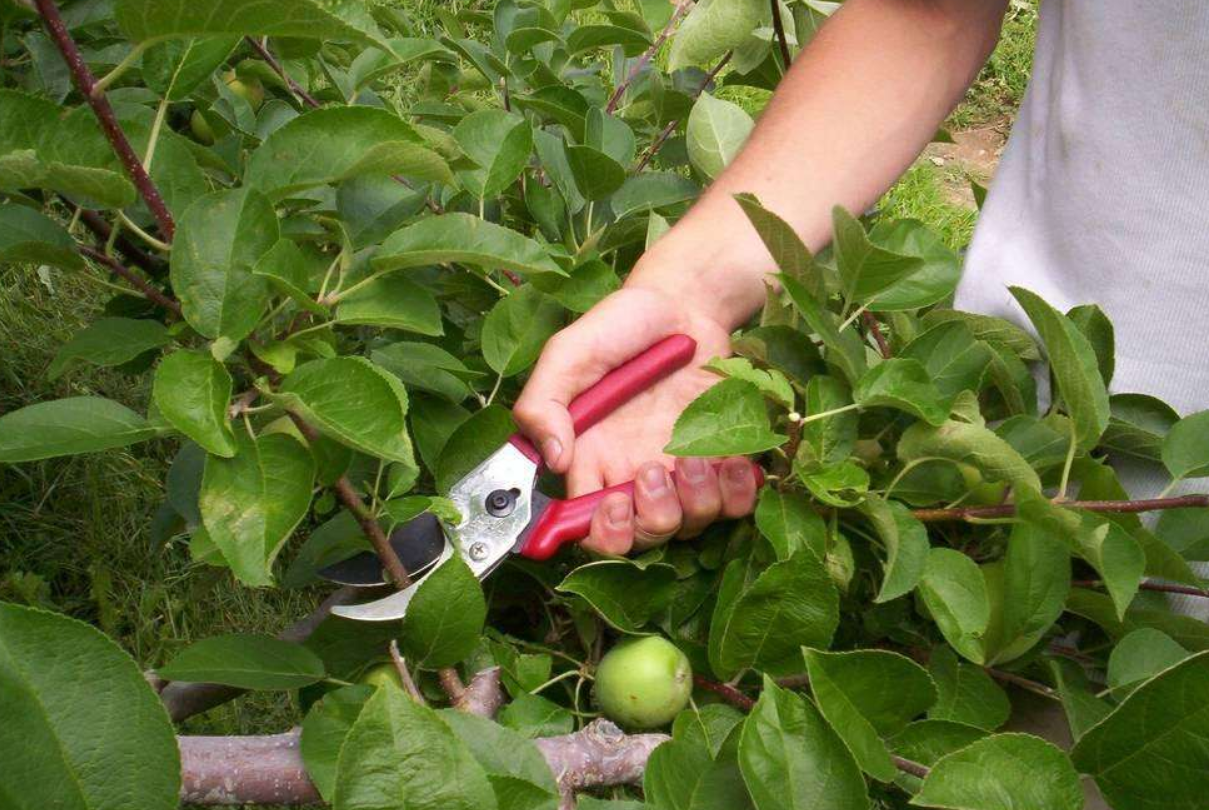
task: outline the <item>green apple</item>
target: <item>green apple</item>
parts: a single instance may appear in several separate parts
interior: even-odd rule
[[[393,663],[378,663],[365,670],[357,680],[358,683],[372,686],[376,688],[388,685],[392,685],[398,688],[402,688],[402,682],[399,672]]]
[[[258,110],[263,103],[265,96],[265,89],[259,80],[253,78],[246,81],[241,80],[234,71],[229,71],[224,74],[224,80],[230,90],[236,95],[248,102],[254,110]]]
[[[691,665],[685,654],[674,645],[659,635],[624,640],[611,649],[600,661],[595,675],[595,697],[600,708],[607,717],[628,728],[649,729],[667,725],[688,703],[693,687]]]
[[[200,110],[195,109],[192,113],[190,120],[190,128],[196,140],[203,145],[211,145],[215,142],[215,138],[213,130]]]

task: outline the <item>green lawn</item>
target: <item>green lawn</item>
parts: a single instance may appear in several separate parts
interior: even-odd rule
[[[152,542],[151,518],[164,496],[162,483],[173,449],[161,441],[111,453],[0,468],[0,599],[49,606],[103,627],[144,665],[155,665],[190,639],[231,630],[274,632],[314,604],[315,594],[238,588],[225,573],[192,564],[183,542]],[[53,271],[41,274],[28,267],[0,266],[0,407],[2,413],[39,400],[72,395],[99,394],[141,409],[147,404],[147,377],[81,367],[51,383],[45,372],[60,345],[97,314],[109,292],[96,278]],[[956,129],[1010,114],[1018,102],[1026,79],[1035,21],[1032,5],[1015,8],[1002,44],[951,123]],[[953,245],[965,244],[974,223],[974,212],[945,201],[942,170],[924,162],[912,169],[885,199],[883,207],[896,216],[915,216],[942,230]],[[254,696],[190,722],[189,730],[236,732],[276,728],[286,723],[284,697]],[[427,15],[445,4],[423,0],[419,8]]]

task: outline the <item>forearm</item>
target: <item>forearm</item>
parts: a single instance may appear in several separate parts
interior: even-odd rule
[[[748,191],[792,225],[810,248],[816,250],[829,241],[831,208],[837,204],[857,213],[866,209],[906,170],[965,91],[995,45],[1006,0],[848,0],[796,60],[742,151],[684,218],[645,255],[631,275],[630,284],[657,287],[700,298],[699,304],[730,328],[742,323],[764,300],[763,278],[777,268],[731,195]]]

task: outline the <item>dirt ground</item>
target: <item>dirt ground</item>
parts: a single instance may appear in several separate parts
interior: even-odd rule
[[[992,178],[1005,145],[1010,127],[1010,120],[1005,117],[974,128],[952,132],[954,143],[933,143],[926,150],[921,159],[941,169],[945,199],[952,204],[972,209],[976,207],[969,180],[974,180],[985,187]]]

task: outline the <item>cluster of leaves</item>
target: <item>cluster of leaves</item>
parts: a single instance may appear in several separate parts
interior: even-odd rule
[[[711,363],[721,380],[682,414],[667,451],[679,455],[763,454],[771,472],[754,517],[636,559],[507,566],[493,578],[489,597],[457,558],[424,579],[402,627],[326,620],[303,645],[243,634],[199,641],[159,670],[164,678],[297,691],[308,771],[336,807],[538,808],[558,801],[550,771],[526,739],[570,732],[591,712],[582,690],[606,639],[660,631],[690,655],[696,672],[741,706],[760,690],[748,716],[702,691],[647,766],[644,801],[655,808],[868,808],[873,803],[973,809],[1081,807],[1078,772],[1093,776],[1116,810],[1202,803],[1209,627],[1169,611],[1147,576],[1201,587],[1188,563],[1209,558],[1204,508],[1169,510],[1152,530],[1130,512],[1088,508],[1086,502],[1128,499],[1109,458],[1167,467],[1175,481],[1209,475],[1209,416],[1184,417],[1145,394],[1106,394],[1113,369],[1112,325],[1094,305],[1060,313],[1026,289],[1013,291],[1042,341],[1006,321],[944,308],[960,276],[960,259],[920,222],[864,222],[837,208],[834,247],[814,257],[778,217],[744,195],[737,200],[783,271],[758,323],[734,336],[736,356]],[[456,522],[441,494],[515,429],[505,408],[550,335],[618,286],[631,264],[735,154],[753,125],[745,111],[709,92],[720,84],[774,88],[784,69],[771,14],[776,11],[790,51],[808,38],[833,4],[703,0],[687,12],[658,1],[501,0],[488,10],[440,11],[440,31],[421,29],[396,7],[345,0],[81,0],[63,5],[63,28],[81,51],[73,68],[24,2],[0,0],[0,261],[117,272],[121,283],[102,316],[63,347],[49,376],[89,363],[152,375],[149,413],[91,395],[39,403],[0,417],[0,461],[14,463],[165,440],[181,442],[154,525],[156,539],[253,586],[312,587],[319,568],[367,548],[366,524],[385,530],[426,511]],[[102,806],[113,795],[152,809],[177,803],[177,753],[168,722],[132,661],[96,630],[67,618],[8,605],[0,608],[0,714],[17,724],[0,745],[28,786],[77,791],[72,806]],[[421,706],[396,689],[345,685],[378,661],[397,636],[422,688],[437,700],[435,669],[501,666],[510,701],[496,722]],[[1011,712],[1001,681],[1021,683],[1062,703],[1076,743],[1070,754],[1030,735],[998,733]],[[1031,370],[1045,357],[1054,402],[1043,412]],[[83,66],[106,77],[88,100],[72,87]],[[115,156],[114,132],[139,156],[146,178]],[[682,15],[665,61],[649,57]]]

